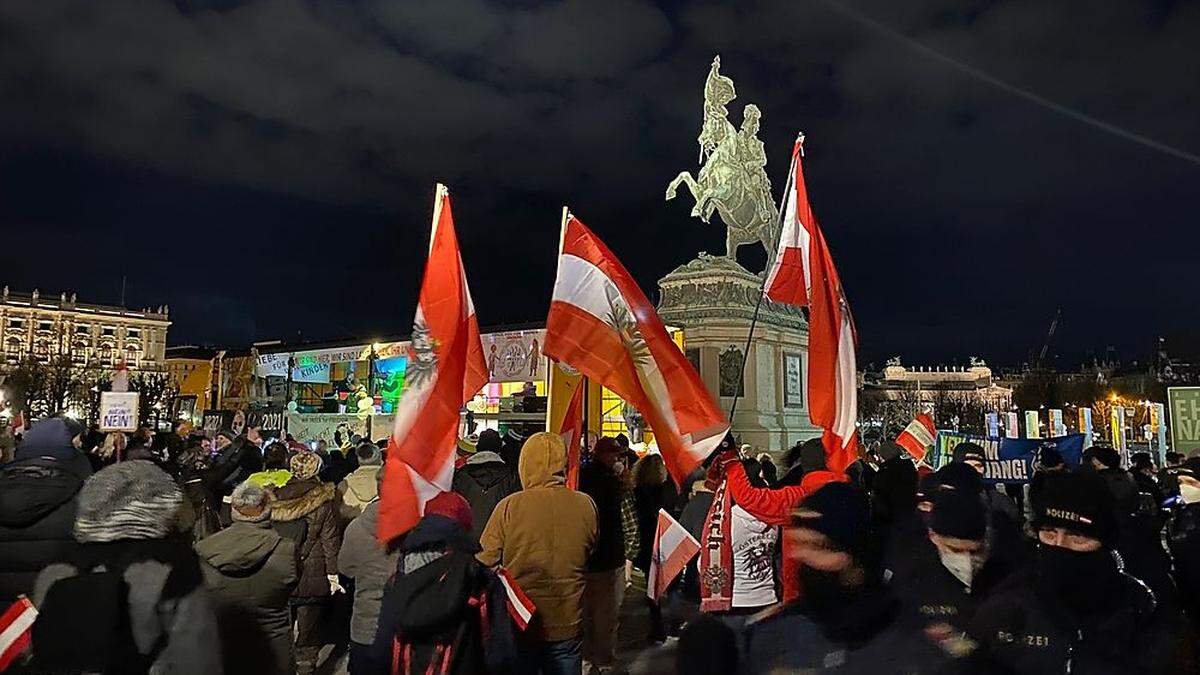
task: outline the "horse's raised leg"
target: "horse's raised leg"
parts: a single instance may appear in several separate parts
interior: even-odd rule
[[[695,183],[689,172],[683,171],[678,174],[676,178],[669,183],[666,190],[666,199],[669,200],[675,198],[679,186],[682,182],[687,186],[690,192],[695,196]]]

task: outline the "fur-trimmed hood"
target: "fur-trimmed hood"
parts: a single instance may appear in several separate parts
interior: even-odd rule
[[[278,522],[294,521],[304,517],[324,504],[333,500],[336,493],[336,487],[332,484],[322,483],[314,479],[293,482],[275,491],[275,500],[271,506],[271,520]]]

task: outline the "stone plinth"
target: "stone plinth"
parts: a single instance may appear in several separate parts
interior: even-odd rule
[[[807,406],[807,323],[799,308],[780,305],[764,300],[750,345],[744,373],[739,372],[763,277],[751,273],[729,258],[702,254],[698,258],[678,268],[659,281],[661,295],[658,310],[665,323],[684,329],[685,351],[707,386],[727,412],[731,407],[737,387],[742,387],[732,424],[735,433],[746,443],[776,454],[798,442],[819,435],[821,431],[810,424]],[[786,371],[791,370],[790,385]]]

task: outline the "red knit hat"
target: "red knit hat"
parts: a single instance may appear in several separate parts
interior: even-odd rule
[[[453,492],[442,492],[426,503],[425,508],[425,515],[437,515],[449,518],[456,521],[465,531],[471,531],[473,524],[473,515],[469,504],[460,494]]]

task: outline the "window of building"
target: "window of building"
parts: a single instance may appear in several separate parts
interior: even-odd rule
[[[107,326],[102,329],[102,335],[110,337],[115,335],[115,328],[113,327]]]
[[[22,341],[15,337],[7,339],[6,344],[5,355],[9,363],[16,363],[22,358],[23,354]]]
[[[127,337],[136,338],[140,337],[140,329],[134,328],[127,328]]]
[[[8,322],[8,327],[11,328],[18,329],[22,328],[24,323],[23,319],[17,318],[10,318]]]
[[[90,334],[90,327],[86,324],[79,324],[75,326],[75,334]]]
[[[126,347],[125,353],[126,353],[125,359],[128,366],[136,368],[140,357],[140,350],[135,346],[131,345],[131,346]]]
[[[47,321],[43,320],[38,322],[38,330],[43,331],[48,331],[52,330],[53,326],[52,321]]]

